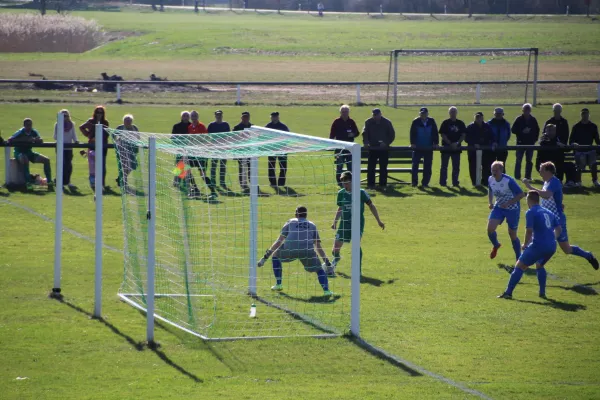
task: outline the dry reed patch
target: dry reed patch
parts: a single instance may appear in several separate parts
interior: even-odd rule
[[[80,53],[96,47],[102,40],[101,28],[96,21],[68,15],[48,15],[44,16],[28,13],[24,14],[0,13],[0,52],[12,52],[16,53],[29,52],[53,52]]]

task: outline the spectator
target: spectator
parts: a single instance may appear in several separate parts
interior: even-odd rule
[[[555,135],[556,139],[556,145],[560,146],[563,145],[567,145],[569,141],[569,125],[567,120],[561,115],[562,111],[562,107],[560,103],[553,104],[553,116],[545,122],[544,127],[545,132],[548,125],[555,125],[556,129]],[[564,174],[564,151],[561,150],[552,155],[554,160],[549,159],[544,161],[552,161],[555,165],[557,178],[562,181]],[[536,160],[536,168],[539,168],[540,162]],[[540,139],[540,145],[542,145],[542,141]],[[546,158],[549,156],[545,156],[542,158]]]
[[[322,2],[319,2],[317,6],[318,11],[318,15],[321,17],[323,17],[324,10],[324,6]]]
[[[248,158],[238,158],[239,168],[239,173],[238,175],[240,186],[244,192],[249,192],[250,187],[249,187],[251,178],[250,159]],[[250,112],[244,111],[241,115],[241,122],[233,128],[234,131],[243,131],[244,129],[249,128],[253,125],[250,121]]]
[[[97,106],[94,110],[92,117],[79,127],[80,130],[84,136],[88,138],[88,143],[95,144],[95,125],[100,124],[107,128],[109,127],[109,123],[106,119],[106,111],[104,106]],[[94,191],[95,185],[95,165],[96,153],[94,148],[90,148],[88,151],[88,156],[89,178],[90,186]],[[109,134],[107,130],[103,128],[103,147],[102,182],[103,190],[107,189],[105,184],[106,172],[107,147]]]
[[[569,144],[576,146],[590,146],[594,144],[600,145],[600,139],[597,125],[590,121],[589,116],[589,111],[586,107],[581,110],[581,121],[577,123],[573,126],[569,141]],[[597,165],[597,155],[595,150],[575,150],[575,160],[578,172],[576,186],[581,186],[581,172],[586,168],[584,167],[589,166],[591,170],[593,185],[600,188],[600,183],[598,182]]]
[[[412,160],[412,186],[415,187],[418,185],[418,176],[419,164],[423,159],[423,175],[421,183],[423,187],[428,187],[432,173],[433,149],[438,147],[439,139],[438,130],[435,119],[428,117],[428,109],[424,107],[420,109],[419,117],[413,120],[410,130],[410,144],[413,149]]]
[[[372,110],[372,117],[366,120],[363,130],[363,141],[364,147],[369,151],[368,161],[367,184],[369,189],[375,189],[375,184],[376,168],[378,161],[380,170],[379,181],[380,189],[385,190],[387,186],[389,152],[389,148],[395,138],[395,132],[391,121],[385,118],[378,107]]]
[[[218,196],[215,189],[215,185],[214,181],[207,177],[206,168],[207,170],[207,159],[202,157],[193,156],[188,158],[188,162],[191,168],[198,168],[200,174],[211,193],[209,196],[209,200],[215,199]],[[203,123],[199,121],[199,115],[197,111],[193,110],[190,112],[191,124],[187,127],[188,131],[187,134],[207,134],[208,132],[207,128]],[[195,198],[199,196],[200,192],[190,171],[188,176],[190,187],[189,197]]]
[[[282,155],[272,156],[268,156],[268,175],[271,188],[272,187],[285,187],[286,183],[287,163],[287,155],[283,154]],[[288,127],[279,121],[279,112],[271,112],[271,122],[266,125],[267,128],[282,131],[289,132]],[[276,162],[278,162],[280,171],[278,180],[276,177]]]
[[[539,140],[539,144],[543,149],[538,150],[536,160],[536,167],[546,162],[552,162],[558,171],[558,164],[564,172],[564,151],[560,148],[565,145],[560,142],[557,135],[557,126],[553,124],[546,124],[544,132]]]
[[[216,183],[216,177],[217,169],[220,165],[220,172],[219,176],[220,186],[227,190],[226,181],[226,177],[227,159],[211,159],[211,181]],[[229,132],[231,131],[229,123],[223,121],[223,112],[220,110],[215,111],[215,112],[215,121],[209,123],[208,128],[208,133],[218,133]]]
[[[350,118],[350,108],[347,104],[340,107],[340,117],[334,120],[331,126],[330,135],[330,139],[333,139],[348,142],[354,142],[354,138],[359,136],[358,128],[354,120]],[[352,159],[351,152],[347,150],[335,150],[336,180],[341,188],[340,177],[346,165],[346,170],[352,171]]]
[[[128,188],[127,183],[129,174],[133,171],[137,169],[137,161],[138,147],[130,143],[121,143],[121,151],[116,152],[119,168],[117,181],[117,185],[127,192]],[[126,114],[123,118],[123,124],[118,126],[115,130],[119,131],[140,132],[137,126],[133,124],[134,117],[130,114]],[[115,134],[115,144],[119,143],[119,136]]]
[[[23,165],[25,177],[26,186],[28,190],[32,190],[33,183],[29,168],[29,163],[42,163],[48,186],[48,191],[53,191],[54,186],[52,181],[50,160],[46,157],[32,150],[32,144],[41,144],[43,142],[37,130],[33,129],[33,120],[26,117],[23,121],[23,127],[14,133],[7,141],[7,145],[14,146],[13,153],[16,160]]]
[[[182,111],[180,115],[181,119],[179,123],[175,124],[172,129],[172,134],[176,135],[177,134],[188,134],[188,128],[191,123],[189,122],[190,118],[190,114],[189,111]],[[178,187],[181,183],[181,179],[178,175],[174,176],[173,185],[174,187]],[[181,155],[177,155],[175,161],[175,165],[178,165],[181,160],[182,162],[183,156]]]
[[[72,163],[73,157],[73,148],[64,148],[63,153],[63,186],[67,186],[72,191],[77,189],[77,187],[71,183],[71,177],[73,169]],[[79,143],[73,124],[70,118],[70,114],[68,110],[64,109],[60,111],[63,115],[64,120],[63,125],[63,136],[64,144]],[[56,123],[55,123],[53,139],[57,140],[58,127]]]
[[[460,186],[459,178],[461,151],[456,149],[460,147],[466,136],[466,126],[462,120],[457,119],[458,110],[455,106],[449,108],[449,118],[443,121],[440,127],[439,133],[441,134],[443,149],[441,153],[440,186],[446,186],[447,182],[447,175],[449,160],[452,159],[452,186]]]
[[[482,146],[491,146],[493,142],[493,135],[490,125],[484,121],[484,116],[482,112],[477,112],[474,117],[474,121],[466,129],[466,138],[465,140],[469,146],[478,149]],[[491,174],[491,165],[495,159],[495,153],[491,150],[482,150],[482,157],[481,164],[482,172],[481,177],[485,182]],[[477,161],[476,150],[468,150],[469,173],[473,187],[481,187],[481,180],[477,180],[476,174],[478,166]]]
[[[494,109],[494,117],[488,123],[492,131],[493,137],[493,142],[495,161],[503,161],[505,169],[506,167],[506,162],[508,155],[508,150],[497,150],[496,147],[500,147],[503,148],[507,146],[511,135],[511,130],[510,123],[504,119],[504,109],[499,107]]]
[[[527,103],[522,106],[522,114],[516,118],[510,131],[516,135],[517,145],[535,145],[539,138],[540,129],[536,118],[531,115],[532,108],[531,104]],[[531,181],[531,176],[533,168],[533,149],[529,149],[525,150],[517,150],[516,155],[514,179],[521,180],[521,166],[523,157],[525,154],[526,160],[525,178]]]

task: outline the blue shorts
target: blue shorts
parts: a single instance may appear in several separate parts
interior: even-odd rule
[[[520,216],[520,209],[513,210],[509,209],[503,209],[498,207],[494,207],[491,212],[489,216],[489,220],[493,219],[501,221],[500,222],[501,225],[504,221],[506,219],[509,229],[513,230],[517,230],[518,228]]]
[[[562,213],[560,220],[560,224],[562,229],[561,233],[557,239],[557,242],[561,243],[564,242],[568,242],[568,235],[566,221],[566,216]]]
[[[518,260],[527,266],[538,264],[543,266],[549,261],[554,254],[556,250],[556,246],[555,242],[553,246],[542,247],[531,244],[524,250]]]

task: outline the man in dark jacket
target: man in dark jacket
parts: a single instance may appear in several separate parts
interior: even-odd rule
[[[534,145],[538,140],[540,132],[539,125],[535,117],[531,115],[532,108],[531,104],[527,103],[522,106],[522,115],[518,116],[513,123],[511,131],[517,137],[517,145]],[[531,176],[533,168],[533,159],[534,149],[528,149],[526,150],[516,150],[516,156],[514,177],[517,181],[521,179],[521,166],[524,154],[526,158],[526,165],[525,178],[531,181]]]
[[[332,139],[349,142],[354,142],[354,138],[359,136],[358,128],[354,120],[350,116],[350,108],[347,104],[340,107],[340,117],[333,121],[330,131],[330,139]],[[341,187],[340,178],[345,164],[348,171],[352,171],[352,158],[351,153],[347,150],[336,150],[335,153],[336,177],[337,182]]]
[[[583,108],[581,111],[581,121],[574,125],[570,136],[569,143],[574,146],[585,146],[600,145],[600,139],[598,126],[589,120],[589,108]],[[575,160],[578,173],[576,185],[581,187],[581,173],[587,165],[590,167],[594,187],[600,187],[598,180],[597,167],[597,154],[595,150],[575,150]]]
[[[547,133],[546,129],[548,125],[555,125],[555,139],[549,141],[544,139],[545,145],[549,145],[551,143],[556,142],[555,146],[563,146],[568,144],[570,131],[568,122],[562,115],[562,105],[558,103],[553,105],[553,117],[547,120],[544,125],[544,132]],[[552,159],[548,159],[544,161],[551,161],[555,164],[556,170],[556,177],[562,181],[564,174],[564,157],[565,151],[561,150],[552,152]],[[536,159],[536,169],[539,168],[540,163]],[[541,158],[547,158],[550,156],[545,156]],[[542,140],[540,140],[540,145],[542,145]],[[539,157],[539,151],[538,153],[538,159]]]
[[[477,112],[474,117],[474,121],[466,127],[466,135],[465,142],[471,147],[479,148],[481,146],[491,146],[493,142],[493,135],[490,127],[484,120],[484,116],[482,112]],[[482,150],[482,159],[481,164],[482,172],[481,176],[485,182],[491,174],[491,165],[494,160],[495,162],[495,153],[491,150]],[[476,187],[481,186],[481,181],[477,181],[476,177],[477,169],[477,150],[469,150],[468,153],[469,171],[472,184]]]
[[[547,124],[543,134],[540,139],[539,144],[543,149],[538,150],[535,164],[538,168],[543,162],[552,162],[555,166],[557,172],[560,168],[562,173],[564,170],[564,151],[560,148],[565,145],[559,142],[557,134],[557,126],[553,124]]]
[[[216,184],[216,176],[217,168],[220,167],[220,186],[226,189],[226,177],[227,159],[211,159],[211,181]],[[207,127],[208,133],[218,133],[229,132],[231,131],[230,126],[227,122],[223,121],[223,113],[220,109],[215,112],[215,121],[211,122]]]
[[[498,106],[494,111],[494,117],[488,123],[492,131],[493,137],[493,147],[507,147],[511,134],[511,130],[510,123],[504,119],[504,109]],[[495,160],[502,161],[505,165],[506,170],[506,162],[508,155],[508,150],[495,150]]]
[[[452,158],[452,186],[459,186],[460,161],[461,151],[455,149],[459,148],[466,135],[466,126],[462,120],[457,119],[458,110],[454,106],[449,109],[449,118],[443,121],[439,130],[442,140],[443,149],[441,153],[440,186],[446,186],[447,180],[447,174],[449,159]]]
[[[387,178],[388,172],[387,170],[389,158],[389,148],[395,137],[395,131],[390,120],[383,117],[380,109],[376,108],[372,110],[372,117],[366,120],[363,130],[363,142],[364,146],[369,152],[368,162],[367,181],[368,188],[373,189],[375,186],[375,172],[378,161],[380,171],[379,182],[381,189],[385,190],[387,186]]]
[[[244,192],[248,192],[250,183],[250,158],[242,158],[238,159],[239,167],[239,173],[238,175],[240,186]],[[250,112],[244,111],[241,115],[241,122],[234,127],[233,131],[242,131],[247,128],[249,128],[253,125],[250,121]]]
[[[286,182],[287,164],[287,155],[268,156],[268,175],[271,187],[285,187]],[[271,112],[271,122],[266,125],[267,128],[288,132],[289,132],[288,127],[279,121],[279,112]],[[276,177],[276,162],[279,162],[280,171],[278,180]]]
[[[432,173],[433,149],[437,148],[439,141],[438,130],[435,119],[428,117],[428,109],[424,107],[420,109],[419,116],[413,120],[410,130],[410,144],[413,149],[412,160],[412,186],[415,187],[418,185],[418,171],[421,160],[423,160],[423,175],[421,183],[423,187],[428,187]]]

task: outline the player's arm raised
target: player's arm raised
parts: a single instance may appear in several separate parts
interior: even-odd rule
[[[371,212],[376,219],[378,223],[379,226],[383,229],[385,229],[385,225],[381,220],[379,216],[378,211],[376,207],[372,201],[369,201],[367,204]]]
[[[272,254],[278,250],[284,242],[286,237],[284,235],[280,235],[279,237],[271,246],[265,253],[264,255],[258,263],[258,267],[262,267],[264,264]]]
[[[553,196],[554,192],[550,190],[537,189],[531,185],[530,181],[524,178],[523,182],[528,190],[532,190],[537,192],[540,196],[541,197],[545,199],[551,198]]]

